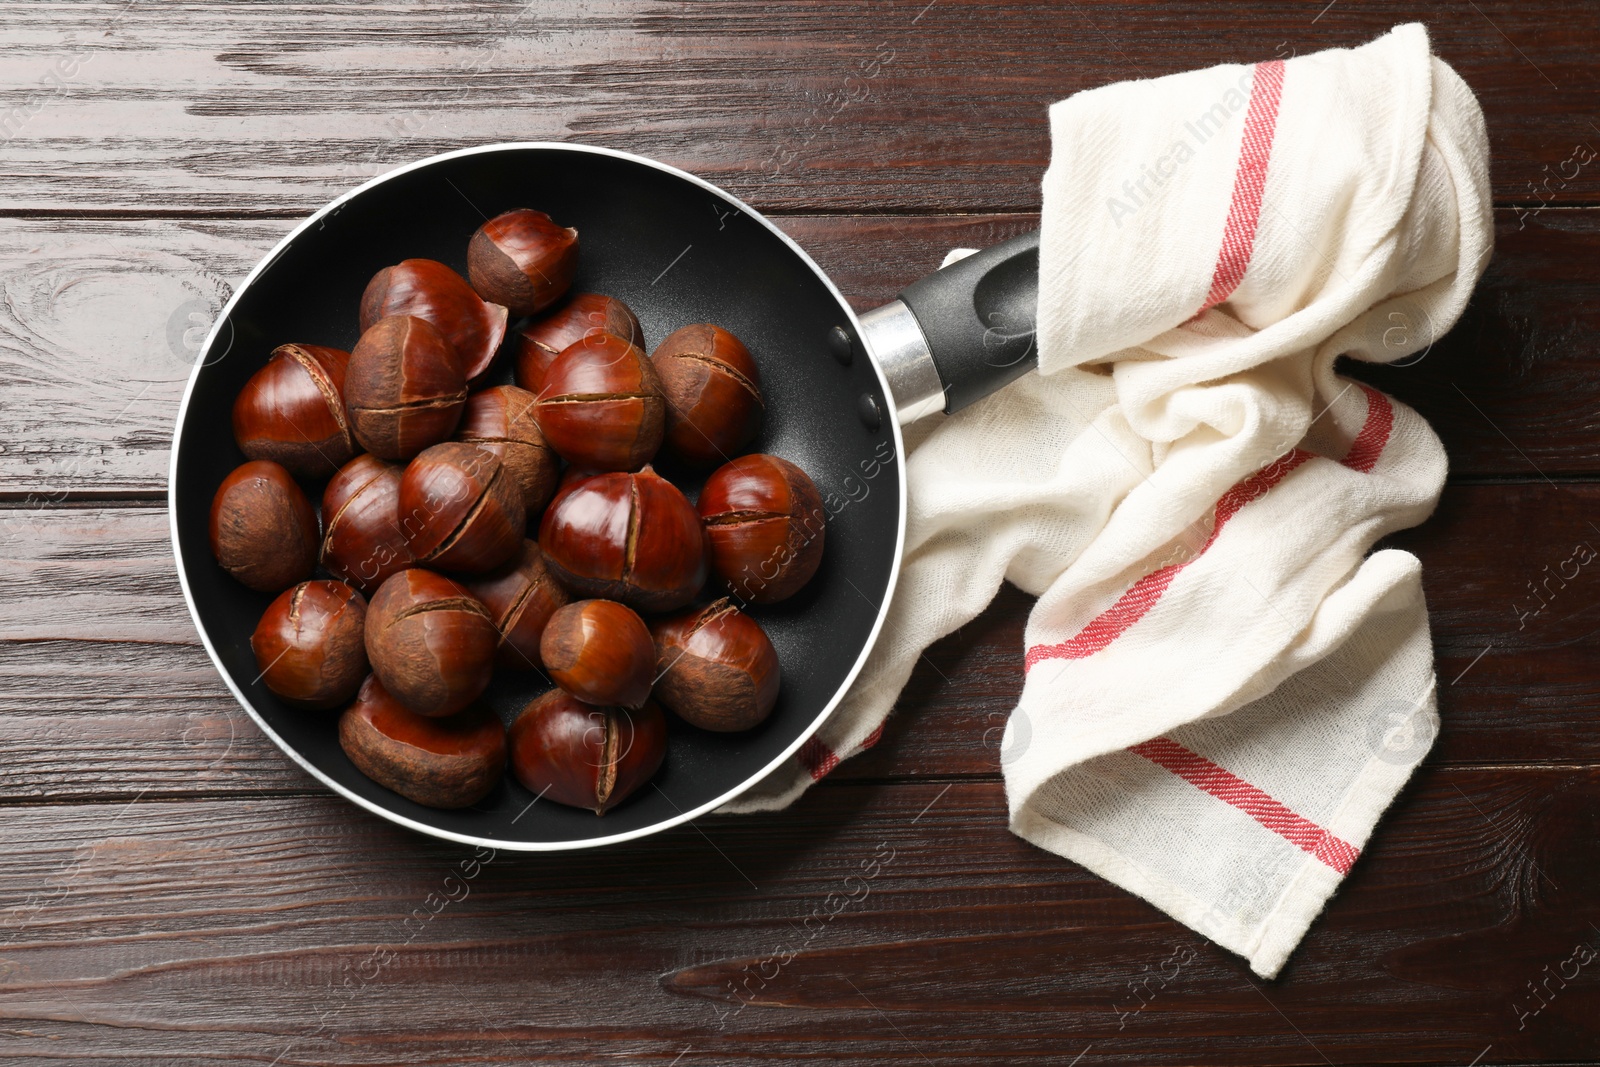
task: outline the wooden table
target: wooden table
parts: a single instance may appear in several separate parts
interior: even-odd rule
[[[1600,143],[1600,11],[1550,2],[1228,4],[563,0],[434,3],[0,3],[0,138],[0,802],[0,1061],[10,1064],[739,1062],[1153,1064],[1577,1063],[1600,1057],[1600,960],[1570,975],[1574,947],[1600,937],[1600,572],[1546,581],[1579,544],[1600,545],[1600,165]],[[1279,981],[1255,981],[1243,963],[1134,897],[1009,834],[994,741],[1019,689],[1024,596],[1008,589],[982,618],[929,652],[876,750],[846,763],[788,812],[716,819],[594,854],[474,859],[470,852],[399,830],[330,795],[269,744],[231,699],[199,645],[175,582],[163,504],[170,428],[199,337],[248,268],[300,217],[365,177],[438,151],[499,140],[573,139],[646,153],[708,177],[774,215],[864,309],[886,299],[954,244],[986,245],[1035,226],[1049,102],[1102,82],[1359,43],[1415,17],[1480,96],[1491,126],[1499,250],[1464,320],[1416,366],[1360,373],[1430,418],[1448,447],[1453,473],[1437,515],[1395,541],[1423,558],[1441,682],[1443,736]],[[1142,981],[1178,950],[1193,960],[1155,994]],[[864,896],[846,878],[888,854]],[[805,947],[781,968],[769,957],[800,939]]]

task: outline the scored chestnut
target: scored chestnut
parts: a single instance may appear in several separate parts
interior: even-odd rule
[[[707,578],[706,536],[694,508],[678,489],[648,467],[637,473],[606,473],[587,478],[561,490],[543,517],[538,538],[549,568],[562,583],[579,595],[616,600],[641,611],[668,611],[686,605],[698,592]]]
[[[287,344],[274,349],[265,365],[249,379],[235,400],[231,420],[236,441],[246,457],[276,461],[297,477],[315,481],[328,477],[356,453],[356,444],[344,411],[343,390],[350,353],[317,345]]]
[[[483,574],[503,564],[521,549],[527,514],[516,480],[499,455],[485,448],[462,442],[446,442],[426,448],[404,469],[398,493],[402,527],[418,562],[449,570]]]
[[[410,710],[429,716],[445,716],[461,711],[480,696],[490,681],[499,634],[487,609],[456,582],[430,571],[414,567],[393,575],[377,590],[366,615],[365,644],[372,669],[389,692]]]
[[[635,470],[650,460],[662,443],[666,405],[660,378],[653,364],[639,347],[611,334],[597,334],[571,345],[550,365],[536,399],[535,416],[547,443],[572,465],[599,470]]]
[[[739,598],[756,603],[773,603],[793,595],[811,579],[820,564],[824,545],[826,516],[820,495],[811,479],[796,465],[779,457],[753,453],[734,460],[715,470],[702,488],[697,507],[710,543],[713,570]]]
[[[489,794],[503,775],[507,756],[506,729],[497,716],[478,702],[463,711],[446,717],[426,717],[411,711],[385,690],[376,676],[368,675],[353,703],[340,714],[339,731],[341,747],[360,771],[383,786],[418,803],[436,808],[455,809],[471,806]]]
[[[542,636],[541,657],[552,679],[564,690],[586,703],[637,709],[650,696],[657,661],[650,632],[636,612],[613,600],[593,599],[571,603],[557,610],[550,618]]]
[[[515,386],[503,385],[486,389],[469,397],[456,435],[457,440],[475,444],[500,456],[517,483],[528,513],[535,516],[541,513],[553,492],[559,475],[559,458],[544,440],[534,415],[534,394]]]
[[[609,296],[593,293],[578,293],[570,296],[561,304],[516,332],[514,373],[518,386],[536,393],[541,389],[549,366],[564,349],[594,334],[612,334],[642,349],[646,346],[639,320],[624,302]]]
[[[709,606],[657,622],[652,628],[657,656],[655,698],[690,724],[707,730],[725,732],[748,730],[766,719],[776,703],[780,682],[780,667],[775,649],[758,623],[725,598]]]
[[[412,316],[392,316],[379,321],[364,332],[353,350],[345,381],[346,413],[356,438],[371,453],[387,460],[409,459],[423,449],[448,438],[455,429],[466,400],[466,382],[448,342],[428,321]]]
[[[532,315],[555,303],[567,292],[576,270],[578,254],[578,230],[557,225],[545,212],[524,208],[505,212],[484,223],[475,233],[468,248],[468,272],[473,286],[483,298],[505,306],[518,315]]]
[[[666,402],[665,445],[691,464],[707,465],[725,462],[740,452],[759,432],[764,411],[757,367],[746,346],[728,331],[710,323],[682,327],[663,340],[651,357],[661,379]]]
[[[219,564],[234,578],[255,591],[275,593],[311,576],[316,564],[318,532],[316,515],[301,488],[280,464],[266,460],[254,460],[241,465],[224,478],[214,497],[209,518],[209,537],[212,551]]]
[[[570,596],[547,569],[541,549],[535,541],[524,540],[522,551],[512,562],[496,572],[468,584],[467,588],[488,610],[500,634],[496,661],[498,665],[519,670],[537,670],[543,666],[540,649],[541,638],[552,615],[570,601]]]
[[[358,316],[363,333],[384,318],[396,315],[411,315],[427,321],[445,338],[465,379],[475,382],[486,374],[504,339],[509,317],[506,306],[486,302],[462,277],[445,264],[426,259],[408,259],[376,273],[363,293]]]
[[[375,589],[394,573],[416,563],[400,523],[399,490],[403,470],[366,452],[344,465],[327,484],[321,500],[325,529],[321,550],[321,562],[333,575],[365,591]]]
[[[657,704],[649,703],[634,711],[585,704],[563,690],[554,689],[534,700],[516,719],[509,732],[511,766],[518,780],[536,795],[603,815],[647,783],[660,767],[666,752],[665,717]]]
[[[306,581],[282,593],[267,607],[250,640],[262,680],[270,690],[290,704],[309,709],[331,709],[351,699],[369,670],[363,639],[367,604],[359,592],[341,581]]]

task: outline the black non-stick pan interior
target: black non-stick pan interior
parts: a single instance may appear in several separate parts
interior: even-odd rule
[[[871,430],[858,415],[859,399],[869,393],[885,413],[891,410],[873,368],[862,359],[842,366],[825,345],[828,328],[845,323],[845,311],[831,289],[778,234],[712,189],[644,161],[574,148],[523,146],[445,157],[375,184],[310,224],[248,285],[222,323],[195,379],[175,443],[173,499],[178,552],[198,620],[232,685],[286,745],[332,782],[392,814],[446,833],[532,847],[632,834],[678,817],[734,790],[789,748],[834,698],[865,650],[895,569],[902,491],[891,416]],[[822,569],[806,589],[786,603],[753,610],[777,647],[782,667],[781,695],[772,718],[748,734],[716,735],[672,719],[669,753],[655,783],[603,817],[535,799],[510,776],[475,808],[448,813],[416,805],[366,779],[345,757],[337,741],[336,714],[289,709],[260,684],[248,637],[271,598],[239,586],[215,564],[206,541],[209,504],[223,476],[244,459],[232,438],[229,410],[242,385],[277,344],[300,341],[350,349],[358,338],[357,305],[366,283],[378,269],[410,256],[437,259],[464,273],[468,239],[487,216],[522,206],[537,207],[580,232],[581,264],[574,287],[621,297],[638,313],[651,348],[678,326],[699,322],[719,323],[744,340],[758,362],[768,406],[763,434],[752,448],[795,461],[814,478],[831,510]],[[539,675],[499,671],[486,699],[506,721],[548,685]],[[693,498],[701,478],[662,466]],[[322,487],[307,486],[314,502]]]

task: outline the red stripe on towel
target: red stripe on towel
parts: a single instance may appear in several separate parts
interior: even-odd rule
[[[839,757],[824,743],[818,738],[814,736],[805,742],[797,752],[797,759],[810,775],[813,780],[818,780],[830,772],[840,761]]]
[[[1058,644],[1032,646],[1025,654],[1025,672],[1046,659],[1083,659],[1105,648],[1155,606],[1177,575],[1202,555],[1216,541],[1226,523],[1246,505],[1261,497],[1306,461],[1313,458],[1313,454],[1297,448],[1234,486],[1218,501],[1212,532],[1195,556],[1180,563],[1168,565],[1141,578],[1113,604],[1072,637]],[[1361,384],[1369,404],[1365,420],[1342,464],[1363,474],[1372,471],[1390,437],[1394,420],[1393,405],[1383,393]]]
[[[1165,737],[1157,737],[1132,747],[1128,750],[1149,760],[1206,792],[1247,813],[1258,822],[1343,875],[1348,873],[1359,853],[1359,849],[1315,823],[1299,815],[1262,790],[1208,759]]]
[[[1210,309],[1228,299],[1241,281],[1251,260],[1262,204],[1262,196],[1273,144],[1285,69],[1283,61],[1270,61],[1256,65],[1223,240],[1209,292],[1200,312]]]
[[[814,736],[802,745],[797,752],[797,759],[814,780],[819,780],[830,772],[841,762],[841,758],[818,738]],[[870,749],[881,740],[885,723],[881,723],[861,741],[860,750]]]
[[[1362,473],[1369,473],[1375,465],[1389,439],[1394,424],[1394,412],[1392,404],[1385,395],[1365,384],[1359,385],[1367,397],[1368,409],[1365,421],[1342,462],[1346,467]]]
[[[1025,671],[1044,659],[1082,659],[1103,649],[1146,614],[1159,600],[1176,576],[1210,547],[1230,519],[1247,504],[1261,497],[1313,455],[1297,448],[1235,486],[1218,501],[1212,532],[1200,550],[1190,559],[1164,567],[1142,578],[1126,591],[1111,608],[1100,614],[1072,638],[1054,645],[1035,645],[1026,652]]]

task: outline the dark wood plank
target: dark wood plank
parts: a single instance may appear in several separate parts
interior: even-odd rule
[[[304,212],[371,175],[438,151],[505,140],[577,140],[642,152],[701,173],[761,207],[785,210],[1034,210],[1048,153],[1047,106],[1077,91],[1124,79],[1157,76],[1220,62],[1265,60],[1365,42],[1405,20],[1428,20],[1436,48],[1475,88],[1489,117],[1497,196],[1531,204],[1580,142],[1600,146],[1591,119],[1600,108],[1592,67],[1600,26],[1555,0],[1442,8],[1418,3],[1259,2],[1210,16],[1182,3],[1097,2],[1059,6],[970,0],[865,4],[850,0],[692,3],[475,0],[438,5],[335,3],[287,6],[249,1],[126,5],[34,4],[13,0],[0,6],[8,37],[0,97],[29,113],[5,144],[7,211]],[[1593,163],[1537,197],[1564,204],[1600,200]]]
[[[43,506],[77,490],[104,494],[161,492],[165,484],[173,425],[182,392],[209,327],[241,278],[291,226],[283,222],[165,222],[7,220],[0,228],[0,284],[7,299],[0,306],[0,450],[0,491]]]
[[[1600,943],[1592,884],[1600,872],[1600,771],[1435,769],[1410,788],[1277,983],[1255,981],[1241,962],[1133,897],[1008,833],[998,782],[818,789],[785,814],[717,819],[597,853],[486,857],[406,833],[326,797],[11,808],[0,834],[0,900],[10,906],[0,958],[0,1005],[7,1060],[40,1064],[159,1063],[245,1059],[260,1063],[748,1063],[813,1058],[841,1064],[1069,1062],[1092,1045],[1092,1063],[1195,1064],[1449,1063],[1578,1060],[1592,1055],[1600,982],[1570,965],[1538,1014],[1526,983],[1544,984],[1581,942]]]
[[[0,220],[0,390],[0,496],[46,505],[68,495],[158,494],[165,487],[172,421],[199,342],[236,282],[290,225],[286,222]],[[1548,211],[1519,228],[1514,211],[1500,212],[1500,250],[1463,322],[1411,367],[1358,369],[1358,374],[1413,404],[1431,420],[1447,445],[1456,477],[1553,477],[1600,472],[1600,383],[1590,370],[1600,355],[1600,211]],[[888,300],[909,280],[933,268],[950,246],[994,244],[1036,225],[1036,215],[958,217],[798,216],[780,219],[861,310]]]
[[[270,745],[232,699],[200,646],[177,588],[163,511],[147,507],[72,507],[33,512],[0,509],[0,570],[9,575],[9,592],[0,609],[0,746],[7,754],[0,799],[322,791]],[[1600,503],[1600,484],[1453,486],[1433,520],[1395,540],[1420,554],[1433,620],[1444,730],[1433,758],[1446,763],[1600,762],[1600,684],[1591,665],[1600,660],[1600,556],[1580,566],[1573,550],[1582,543],[1600,551],[1600,533],[1589,525]],[[838,779],[997,775],[1000,732],[1020,692],[1022,632],[1032,599],[1007,586],[986,614],[932,648],[916,671],[877,748],[835,771]]]
[[[0,509],[0,567],[12,588],[0,603],[0,744],[7,754],[0,796],[60,799],[88,795],[186,795],[201,791],[290,792],[322,788],[273,746],[232,698],[199,641],[177,584],[163,512],[145,508]]]

